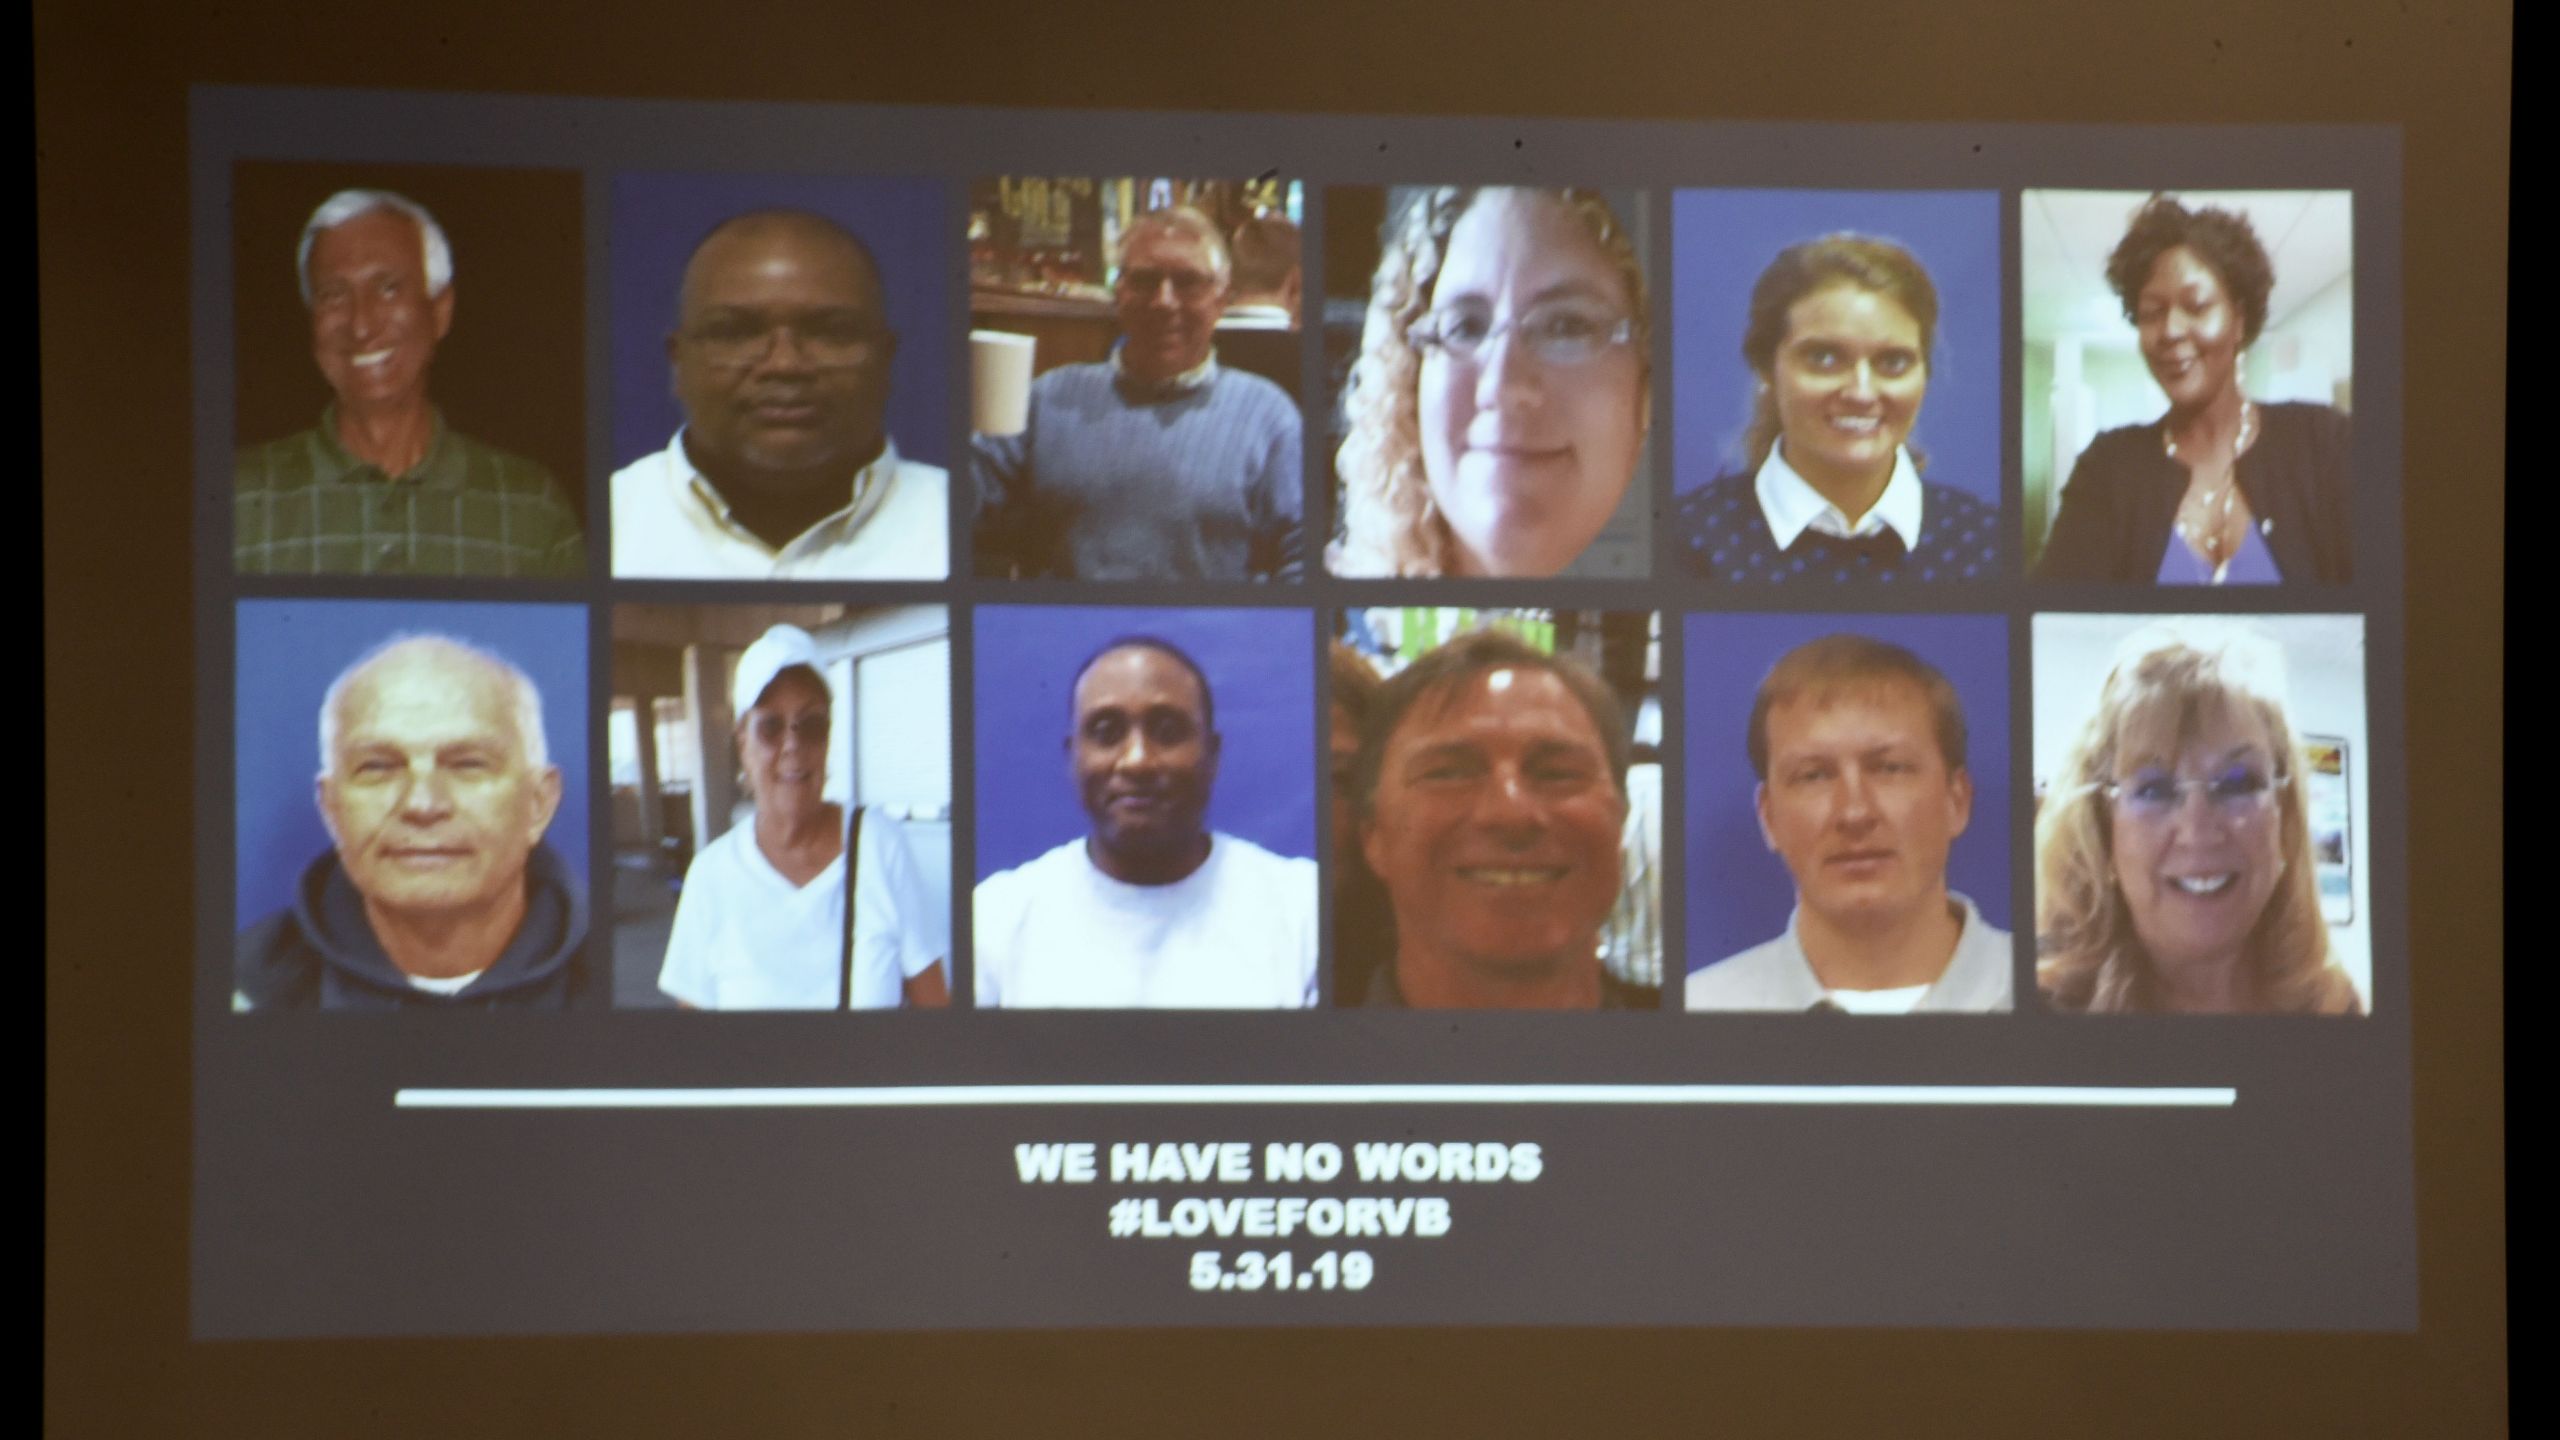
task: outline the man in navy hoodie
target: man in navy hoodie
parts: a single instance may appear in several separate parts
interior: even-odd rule
[[[318,804],[334,845],[302,874],[293,904],[242,931],[235,950],[234,1009],[557,1008],[585,989],[586,902],[573,876],[541,839],[562,798],[561,771],[549,763],[539,693],[521,669],[483,650],[440,636],[401,636],[373,650],[334,680],[321,706]]]

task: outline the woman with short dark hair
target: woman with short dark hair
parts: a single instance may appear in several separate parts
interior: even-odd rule
[[[2038,578],[2170,584],[2337,583],[2350,579],[2346,486],[2349,427],[2346,416],[2319,403],[2258,403],[2244,394],[2242,357],[2263,331],[2276,278],[2267,253],[2245,216],[2212,207],[2191,208],[2156,194],[2138,212],[2107,264],[2107,277],[2138,334],[2141,355],[2170,404],[2159,421],[2103,432],[2082,452],[2060,497],[2059,510],[2037,569]]]

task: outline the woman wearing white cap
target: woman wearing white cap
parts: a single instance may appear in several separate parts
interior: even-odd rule
[[[659,988],[688,1008],[734,1010],[860,1008],[947,1004],[947,917],[935,912],[894,821],[855,810],[854,876],[846,876],[846,820],[842,807],[824,799],[832,701],[813,638],[797,627],[776,624],[742,654],[731,686],[736,749],[755,807],[752,823],[736,825],[701,849],[687,870],[662,969]]]

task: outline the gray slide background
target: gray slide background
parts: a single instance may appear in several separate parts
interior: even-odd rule
[[[2399,146],[2394,130],[1633,124],[756,106],[202,88],[192,109],[199,804],[193,1316],[199,1337],[1312,1323],[1895,1325],[2409,1329],[2417,1319],[2410,1152],[2401,552]],[[1792,1017],[1372,1015],[230,1016],[230,894],[231,602],[252,595],[493,596],[491,589],[422,582],[234,582],[227,566],[231,339],[228,174],[245,157],[584,167],[590,195],[589,336],[603,346],[600,185],[617,168],[909,173],[1285,173],[1323,184],[1470,180],[1647,188],[1662,256],[1670,188],[1705,185],[2001,189],[2012,283],[2019,188],[2348,188],[2356,191],[2356,584],[2245,596],[2004,583],[1897,602],[2008,614],[2017,664],[2012,733],[2026,735],[2030,610],[2352,610],[2367,616],[2376,1017],[2362,1022],[2081,1020],[2037,1014],[1833,1026]],[[1329,1186],[1330,1193],[1448,1194],[1457,1224],[1445,1239],[1370,1242],[1380,1279],[1361,1295],[1195,1296],[1183,1279],[1191,1241],[1106,1238],[1107,1187],[1023,1187],[1012,1174],[1018,1140],[1539,1140],[1548,1172],[1531,1186]],[[2179,1112],[1425,1107],[468,1114],[392,1110],[402,1086],[1384,1082],[2228,1084],[2233,1109]],[[979,583],[815,587],[608,585],[603,527],[589,533],[599,577],[505,593],[596,604],[595,697],[605,694],[604,603],[645,600],[938,600],[955,613],[955,735],[971,734],[966,608],[974,603],[1519,604],[1690,612],[1771,604],[1674,580],[1423,586],[1314,580],[1297,591]],[[590,364],[590,514],[604,514],[607,367]],[[1680,795],[1676,619],[1665,624],[1666,795]],[[2008,501],[2016,514],[2015,307],[2008,344]],[[1871,592],[1782,598],[1787,608],[1871,610]],[[971,813],[971,765],[955,750],[955,810]],[[1666,886],[1666,945],[1681,955],[1677,886]],[[1656,334],[1667,337],[1672,276],[1655,286]],[[1679,869],[1676,814],[1665,822],[1666,867]],[[1658,524],[1655,573],[1675,574]]]

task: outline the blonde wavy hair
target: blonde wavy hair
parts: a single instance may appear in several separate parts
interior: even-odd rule
[[[1438,577],[1454,569],[1454,536],[1430,493],[1421,453],[1418,390],[1422,355],[1407,340],[1407,332],[1429,309],[1453,228],[1477,200],[1500,191],[1493,187],[1441,187],[1417,194],[1405,207],[1375,272],[1359,357],[1350,374],[1343,402],[1349,429],[1335,461],[1342,484],[1342,530],[1331,568],[1338,574],[1374,577]],[[1560,202],[1583,224],[1619,276],[1628,295],[1641,387],[1650,384],[1649,308],[1645,278],[1628,229],[1596,189],[1533,190]]]
[[[2097,1012],[2155,1011],[2165,1007],[2165,990],[2137,934],[2115,877],[2110,807],[2102,788],[2117,780],[2119,758],[2174,755],[2197,726],[2216,716],[2240,717],[2263,728],[2282,775],[2276,791],[2282,872],[2243,952],[2253,1010],[2311,1014],[2361,1014],[2364,1007],[2350,978],[2328,957],[2328,935],[2317,892],[2304,793],[2305,759],[2285,714],[2282,655],[2272,640],[2253,630],[2202,622],[2148,627],[2120,644],[2096,711],[2054,781],[2036,822],[2039,988],[2057,1009]]]

